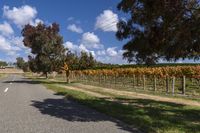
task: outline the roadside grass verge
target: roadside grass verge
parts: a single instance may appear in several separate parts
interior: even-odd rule
[[[0,78],[3,78],[8,76],[8,74],[6,74],[0,73]]]
[[[144,132],[153,133],[200,133],[200,107],[193,106],[189,106],[167,102],[164,102],[146,99],[129,98],[124,96],[112,95],[112,99],[103,98],[99,98],[79,91],[73,90],[69,90],[65,88],[57,86],[57,83],[46,80],[40,79],[41,80],[35,79],[38,83],[42,83],[49,89],[54,91],[58,95],[63,95],[68,99],[76,101],[82,104],[92,108],[98,111],[118,119],[130,125],[131,126],[135,127]],[[123,104],[121,103],[127,102],[127,104]],[[72,85],[71,83],[66,86]]]

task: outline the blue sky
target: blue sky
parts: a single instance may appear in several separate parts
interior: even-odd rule
[[[95,57],[99,61],[107,63],[120,63],[118,64],[126,63],[126,61],[122,59],[122,54],[123,52],[122,47],[125,42],[121,42],[117,40],[115,36],[116,28],[116,24],[119,19],[125,18],[124,14],[118,11],[116,8],[117,4],[122,0],[1,0],[0,5],[0,60],[15,61],[16,57],[20,56],[25,58],[25,60],[30,53],[30,50],[23,46],[21,31],[22,27],[26,24],[37,25],[38,21],[49,25],[54,22],[60,23],[60,32],[64,39],[64,46],[75,52],[75,51],[79,52],[82,51],[91,52]],[[185,62],[191,62],[190,60]],[[181,60],[178,62],[182,62]]]
[[[26,58],[30,51],[28,48],[24,47],[22,41],[21,30],[24,25],[28,23],[36,26],[39,21],[48,25],[54,22],[60,23],[60,32],[64,39],[64,43],[63,45],[73,51],[79,52],[83,50],[87,52],[92,52],[96,59],[103,62],[110,63],[126,63],[126,61],[122,59],[122,48],[123,42],[118,41],[115,36],[116,28],[116,22],[124,16],[116,9],[117,4],[121,0],[56,0],[58,1],[53,0],[49,1],[50,0],[1,0],[0,5],[1,10],[0,11],[0,59],[8,61],[15,61],[16,56],[21,56]]]

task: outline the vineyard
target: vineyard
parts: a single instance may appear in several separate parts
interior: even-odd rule
[[[94,85],[122,90],[134,91],[155,93],[159,93],[172,95],[176,95],[198,97],[200,96],[200,66],[178,66],[176,67],[164,67],[142,68],[116,68],[112,69],[92,70],[81,70],[71,71],[70,74],[70,80],[74,82],[80,82],[86,84]],[[65,80],[65,75],[57,75],[56,78],[60,80]]]

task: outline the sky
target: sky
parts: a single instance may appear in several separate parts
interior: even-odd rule
[[[30,53],[30,49],[29,49],[23,45],[23,38],[21,34],[21,29],[22,31],[24,25],[29,24],[36,26],[40,22],[49,25],[54,22],[58,23],[60,26],[60,33],[63,37],[64,41],[63,45],[71,51],[79,53],[80,51],[91,52],[96,60],[106,63],[117,63],[122,64],[128,62],[122,59],[122,50],[123,42],[117,40],[115,36],[116,29],[116,23],[122,18],[124,14],[120,13],[116,8],[116,7],[120,0],[50,0],[1,0],[0,5],[0,60],[11,61],[11,62],[15,61],[16,57],[23,57],[27,60],[27,57]]]
[[[29,24],[36,26],[40,22],[49,25],[54,22],[58,23],[60,26],[60,33],[63,37],[64,41],[63,45],[71,51],[79,53],[80,51],[91,52],[97,61],[100,61],[105,63],[124,64],[128,62],[121,57],[123,52],[122,47],[125,41],[118,41],[115,36],[116,30],[117,32],[116,24],[120,19],[124,19],[126,15],[116,9],[117,5],[121,0],[0,0],[0,60],[11,62],[15,61],[16,57],[24,57],[25,60],[27,60],[27,56],[30,55],[30,49],[29,49],[23,45],[23,38],[21,34],[21,29],[22,31],[24,25]],[[187,60],[184,62],[192,62]],[[177,61],[182,63],[182,60]]]

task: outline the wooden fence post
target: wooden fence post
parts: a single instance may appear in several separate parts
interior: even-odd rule
[[[124,81],[124,79],[126,79],[125,75],[123,75],[123,84],[124,88],[126,85],[125,81],[127,80]]]
[[[175,87],[175,77],[173,75],[172,82],[172,95],[174,95]]]
[[[143,90],[145,90],[145,75],[143,75]]]
[[[133,75],[133,88],[135,88],[135,75]]]
[[[106,87],[106,83],[107,75],[104,75],[104,84]]]
[[[115,73],[114,77],[114,81],[115,87],[116,88],[117,81],[116,80],[117,77]]]
[[[155,74],[154,77],[154,91],[158,90],[157,89],[156,84],[157,80]]]
[[[166,93],[169,93],[169,77],[166,77]]]
[[[182,94],[185,95],[185,76],[183,76],[182,79]]]
[[[139,86],[139,75],[137,75],[137,86]]]
[[[101,75],[99,73],[99,86],[101,83]]]

